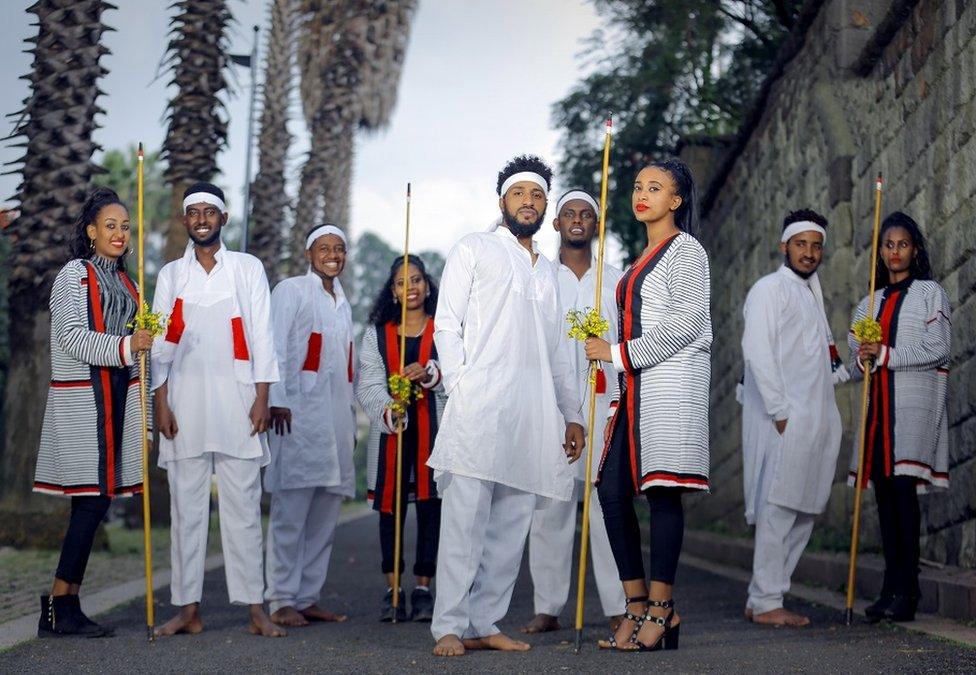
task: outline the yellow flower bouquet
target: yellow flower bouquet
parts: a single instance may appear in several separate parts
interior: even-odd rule
[[[127,326],[130,330],[144,329],[149,331],[153,337],[158,337],[164,333],[169,319],[161,313],[153,313],[147,303],[143,300],[141,309]]]
[[[423,389],[419,384],[412,383],[410,379],[398,373],[392,373],[388,379],[388,387],[393,400],[387,404],[388,408],[398,415],[402,415],[406,413],[407,408],[412,400],[419,400],[424,398]]]
[[[876,320],[866,317],[855,322],[852,326],[852,332],[860,344],[871,343],[877,343],[881,341],[882,337],[882,332],[880,324]]]

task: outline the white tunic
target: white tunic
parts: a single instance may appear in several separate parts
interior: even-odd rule
[[[559,264],[557,273],[561,306],[561,313],[564,318],[570,310],[586,310],[594,306],[596,281],[596,257],[581,279],[567,265]],[[618,378],[612,367],[606,365],[604,372],[605,391],[597,395],[596,401],[594,443],[592,462],[591,481],[596,480],[602,454],[603,434],[606,425],[610,401],[618,399]],[[615,290],[622,274],[617,267],[604,263],[601,296],[601,315],[610,324],[610,331],[602,337],[612,344],[617,343],[617,308]],[[564,324],[563,336],[570,342],[572,365],[576,378],[578,395],[582,403],[581,414],[588,423],[590,386],[589,379],[589,362],[586,357],[584,343],[568,336],[568,324]],[[585,480],[585,463],[579,460],[576,479]]]
[[[152,385],[154,390],[168,381],[168,402],[175,415],[178,431],[173,440],[160,437],[160,467],[174,460],[200,456],[204,453],[220,453],[240,459],[258,459],[267,464],[267,445],[262,435],[251,435],[250,409],[256,396],[254,382],[277,382],[278,376],[270,317],[270,296],[264,267],[257,258],[221,247],[216,254],[216,265],[208,275],[196,258],[192,244],[182,258],[166,264],[158,275],[152,309],[170,317],[167,334],[154,342],[152,353]],[[182,319],[182,331],[178,330],[177,316]]]
[[[743,397],[743,467],[746,520],[754,524],[762,492],[760,481],[772,481],[768,493],[769,503],[811,514],[821,513],[825,507],[833,481],[842,433],[841,420],[834,396],[829,348],[823,327],[821,306],[806,281],[784,266],[757,281],[747,296],[744,309],[745,326],[742,343],[745,366]],[[777,432],[773,421],[788,420],[783,436]]]
[[[281,379],[270,387],[270,406],[290,409],[292,418],[290,434],[279,435],[269,431],[271,461],[265,473],[265,488],[269,491],[326,486],[331,492],[353,498],[355,490],[355,473],[353,463],[354,437],[354,410],[349,399],[349,347],[352,340],[351,310],[338,279],[334,283],[335,298],[324,289],[321,279],[311,269],[306,275],[285,279],[276,286],[271,297],[272,316],[276,349]]]
[[[565,501],[571,499],[575,469],[568,462],[562,447],[567,422],[583,424],[576,375],[573,371],[559,299],[554,265],[539,253],[534,266],[529,253],[504,226],[493,231],[469,234],[456,243],[446,261],[435,319],[435,340],[448,399],[429,466],[439,473],[446,472],[499,483],[528,492]]]

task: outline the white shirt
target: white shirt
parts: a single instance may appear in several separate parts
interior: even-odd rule
[[[560,263],[557,271],[562,317],[566,316],[570,310],[586,310],[594,306],[596,288],[596,256],[581,279],[567,266]],[[604,369],[606,392],[596,396],[595,426],[592,460],[591,480],[595,480],[602,455],[603,439],[610,402],[618,398],[618,376],[612,368],[608,367]],[[601,296],[601,315],[610,325],[609,333],[602,337],[612,344],[617,343],[618,313],[615,294],[617,284],[623,273],[614,266],[604,263]],[[586,357],[584,342],[568,337],[568,324],[564,324],[564,337],[570,343],[572,368],[576,378],[578,395],[582,403],[581,414],[588,423],[590,386],[589,379],[589,362]],[[577,480],[585,480],[585,463],[578,461]]]
[[[353,331],[351,309],[339,280],[334,281],[335,298],[325,290],[319,277],[310,269],[306,275],[285,279],[276,286],[271,297],[275,344],[282,379],[270,386],[270,406],[290,409],[292,418],[291,433],[280,435],[271,430],[269,434],[271,461],[265,473],[265,486],[269,491],[311,487],[327,487],[333,492],[349,497],[355,496],[355,472],[353,462],[355,439],[354,410],[349,395],[352,389],[349,379],[349,350]],[[320,349],[316,350],[313,344],[321,338]],[[317,369],[314,362],[317,353]]]
[[[450,252],[444,269],[435,321],[435,340],[448,399],[429,464],[438,473],[446,472],[500,483],[522,491],[566,501],[571,498],[575,472],[563,450],[566,423],[583,424],[577,379],[571,365],[554,266],[532,245],[538,256],[534,265],[530,254],[504,226],[493,231],[469,234],[460,240]]]
[[[261,458],[262,463],[267,463],[267,446],[262,435],[251,435],[250,410],[256,396],[254,382],[276,382],[278,377],[270,318],[270,296],[264,268],[254,256],[220,248],[216,254],[216,265],[208,274],[196,259],[194,248],[191,244],[182,258],[166,264],[158,275],[152,310],[168,316],[171,324],[166,336],[155,339],[152,351],[152,385],[155,389],[168,382],[167,400],[175,415],[178,432],[171,441],[161,436],[159,463],[162,467],[169,461],[200,456],[207,452],[217,452],[241,459]],[[233,320],[240,321],[249,359],[235,358],[235,338],[232,328]],[[178,299],[182,301],[182,318],[185,326],[177,343],[168,339],[174,327],[174,305]]]
[[[823,512],[834,478],[842,431],[840,415],[835,400],[828,343],[823,326],[822,309],[807,281],[784,266],[761,279],[749,291],[744,308],[745,326],[742,341],[745,368],[743,388],[743,436],[745,505],[747,522],[754,523],[761,481],[772,481],[767,499],[770,503],[811,514]],[[773,425],[776,420],[789,420],[785,431],[781,436]]]

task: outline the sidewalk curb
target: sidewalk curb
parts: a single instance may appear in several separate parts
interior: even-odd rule
[[[107,612],[118,606],[144,596],[145,592],[145,576],[84,596],[84,604],[86,612],[89,616],[96,616]],[[32,613],[0,624],[0,651],[7,650],[19,644],[36,638],[38,618],[38,613]],[[364,506],[360,509],[341,515],[337,527],[370,516],[373,511]],[[169,585],[171,576],[171,569],[153,570],[153,589],[157,591]],[[223,560],[222,554],[216,554],[207,558],[205,562],[205,571],[209,572],[222,566]]]

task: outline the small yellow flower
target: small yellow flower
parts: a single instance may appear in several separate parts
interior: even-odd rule
[[[161,313],[155,313],[151,311],[147,303],[143,301],[141,309],[135,316],[133,321],[126,325],[130,330],[143,329],[148,330],[154,338],[164,334],[169,319]]]
[[[882,337],[882,332],[880,324],[876,320],[866,317],[855,322],[852,326],[852,330],[856,339],[861,343],[877,343],[881,341]]]
[[[412,399],[419,400],[424,398],[422,387],[418,384],[413,383],[406,377],[398,373],[392,373],[388,379],[388,388],[393,400],[387,404],[387,408],[400,415],[404,414]]]
[[[581,341],[584,341],[591,337],[600,337],[609,331],[610,326],[608,321],[599,314],[598,310],[591,308],[587,308],[584,310],[571,310],[567,313],[566,320],[570,327],[567,333],[568,337]]]

